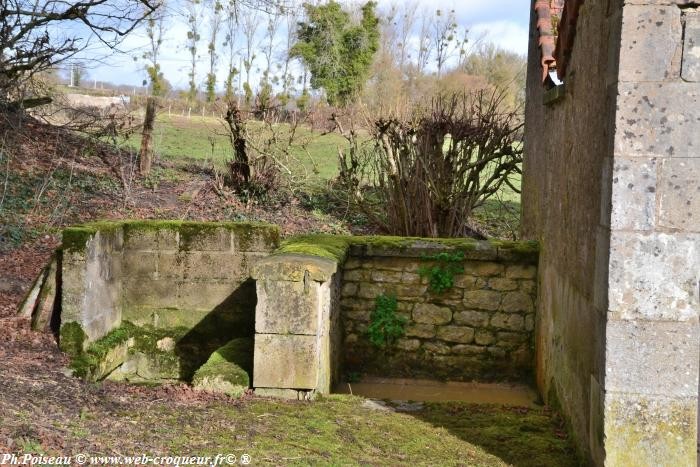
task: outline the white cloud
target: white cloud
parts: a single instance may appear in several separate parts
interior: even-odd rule
[[[468,26],[472,39],[482,38],[503,48],[526,55],[528,38],[529,2],[521,0],[379,0],[380,9],[385,11],[392,5],[416,4],[418,9],[433,13],[437,9],[454,9],[460,24]],[[113,55],[90,71],[90,77],[98,80],[139,86],[146,75],[144,71],[144,62],[141,58],[147,40],[144,33],[141,31],[127,38],[123,46],[129,53],[125,55]],[[182,20],[174,19],[170,25],[162,48],[161,67],[167,79],[177,88],[186,88],[188,81],[188,69],[189,55],[184,48],[184,39],[186,35],[186,27]],[[198,82],[203,82],[206,71],[206,45],[204,39],[200,46],[202,58],[198,66]],[[226,73],[220,65],[219,80],[222,83]],[[138,61],[134,61],[132,57],[138,57]],[[258,61],[262,61],[262,57],[258,57]],[[223,65],[223,57],[219,63]]]
[[[486,22],[473,24],[470,28],[470,34],[472,38],[477,39],[483,38],[484,41],[493,43],[504,49],[512,51],[523,55],[527,55],[528,43],[528,30],[524,25],[511,21],[497,21],[493,22]]]

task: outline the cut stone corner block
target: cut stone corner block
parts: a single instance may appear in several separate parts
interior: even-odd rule
[[[329,394],[338,372],[338,354],[341,336],[337,316],[339,312],[338,305],[339,276],[337,263],[329,259],[294,255],[274,255],[257,262],[253,268],[253,276],[257,281],[256,327],[253,384],[258,394],[287,398],[301,398],[289,395],[297,392]],[[306,394],[303,399],[310,399]]]
[[[333,275],[338,271],[338,263],[332,260],[326,258],[310,256],[289,254],[283,255],[273,255],[257,261],[252,268],[252,277],[257,280],[287,281],[298,282],[306,280],[311,280],[319,282],[325,282],[331,279]]]

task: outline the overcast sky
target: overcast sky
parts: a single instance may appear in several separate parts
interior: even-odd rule
[[[525,55],[527,50],[529,11],[529,1],[516,0],[417,0],[421,7],[433,11],[437,9],[454,9],[460,24],[468,27],[472,38],[483,38],[504,48]],[[105,64],[95,65],[88,72],[90,80],[106,81],[118,84],[140,85],[146,77],[144,70],[144,62],[140,58],[143,53],[138,49],[146,44],[144,33],[137,33],[128,38],[123,47],[129,54],[108,57]],[[185,25],[180,21],[171,23],[162,51],[162,68],[167,79],[177,88],[186,88],[188,80],[188,55],[184,47]],[[391,4],[402,4],[402,0],[378,0],[380,10],[387,10]],[[206,58],[202,56],[201,75],[197,81],[203,81]],[[200,47],[202,55],[206,54],[206,44],[204,40]],[[221,82],[225,75],[221,66]],[[139,57],[135,62],[134,57]]]

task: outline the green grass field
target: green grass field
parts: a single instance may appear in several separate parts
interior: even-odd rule
[[[223,169],[227,161],[231,159],[232,151],[224,120],[208,116],[193,116],[189,117],[160,114],[157,119],[154,131],[154,144],[157,155],[162,159],[176,163],[188,163],[195,161],[212,164],[218,168]],[[291,159],[279,156],[283,163],[288,166],[294,178],[306,192],[314,192],[338,175],[338,150],[349,147],[347,141],[337,133],[324,134],[306,127],[300,127],[297,131],[294,145],[290,149]],[[505,186],[500,192],[475,211],[475,217],[487,235],[512,239],[517,237],[519,229],[520,205],[520,194]],[[258,122],[251,122],[249,128],[254,136],[255,144],[261,144],[271,133]],[[283,124],[277,126],[278,138],[284,140],[288,135],[289,127]],[[136,149],[140,144],[140,135],[135,134],[126,143]],[[516,187],[520,186],[519,176],[513,180]],[[278,142],[276,147],[280,148],[284,146],[284,142]]]
[[[194,116],[190,117],[159,115],[154,131],[154,141],[155,151],[161,158],[175,162],[191,159],[199,161],[210,161],[217,167],[223,167],[226,161],[231,159],[232,150],[224,120],[211,117]],[[338,174],[338,148],[347,146],[345,139],[336,133],[324,134],[304,127],[297,129],[296,142],[290,151],[294,157],[289,165],[293,173],[298,176],[308,175],[309,181],[314,182],[329,180]],[[259,128],[256,140],[260,142],[271,135],[263,126],[255,122],[250,124],[251,131],[256,132],[256,124]],[[140,134],[135,134],[126,143],[136,149],[140,144]],[[289,126],[279,125],[279,138],[287,137]]]

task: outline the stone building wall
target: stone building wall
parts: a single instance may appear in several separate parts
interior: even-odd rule
[[[579,11],[575,40],[561,98],[554,103],[545,98],[535,11],[532,15],[527,90],[525,159],[523,181],[523,236],[541,241],[537,322],[537,384],[548,401],[558,400],[570,422],[580,450],[596,465],[695,465],[698,379],[698,281],[700,277],[699,193],[700,145],[700,84],[697,77],[699,50],[697,3],[684,0],[586,0]]]
[[[514,261],[501,255],[495,248],[466,253],[463,273],[455,276],[454,287],[441,293],[431,292],[427,277],[421,277],[419,270],[435,263],[422,257],[435,252],[414,250],[402,254],[397,251],[376,249],[370,253],[352,254],[343,267],[341,314],[344,333],[344,350],[345,371],[367,373],[384,376],[442,378],[452,380],[522,380],[531,377],[534,360],[534,327],[536,292],[536,255]],[[383,294],[397,296],[397,312],[407,320],[405,336],[388,349],[379,349],[368,340],[367,332],[376,297]]]
[[[541,64],[536,12],[532,0],[528,67],[522,203],[522,237],[541,241],[537,319],[536,363],[538,389],[548,402],[560,404],[569,418],[575,440],[583,453],[591,453],[591,444],[600,445],[602,440],[601,412],[598,387],[603,384],[604,370],[605,323],[609,232],[605,213],[610,202],[605,187],[610,181],[610,168],[605,162],[611,151],[616,100],[616,79],[619,50],[619,17],[612,11],[614,2],[607,0],[587,0],[581,8],[563,99],[546,105]]]

